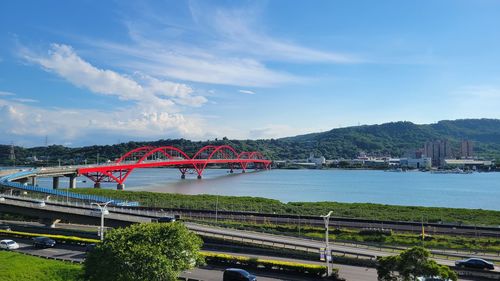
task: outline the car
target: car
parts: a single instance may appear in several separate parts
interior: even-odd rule
[[[101,210],[99,209],[92,209],[90,213],[93,216],[99,216],[99,218],[102,214],[101,215]],[[109,215],[109,213],[108,209],[103,209],[102,212],[104,216]]]
[[[88,253],[92,251],[93,251],[96,246],[96,244],[94,243],[90,243],[92,244],[87,244],[85,250],[86,253]]]
[[[40,201],[36,203],[38,207],[45,207],[45,205],[46,205],[44,201]]]
[[[223,281],[256,281],[257,279],[256,277],[245,270],[237,268],[229,268],[225,270],[224,269],[223,277]]]
[[[19,247],[19,246],[15,241],[8,239],[4,240],[1,240],[0,243],[0,248],[3,249],[11,250],[18,249]]]
[[[167,216],[163,217],[161,217],[156,220],[160,223],[169,223],[174,222],[176,221],[175,217]]]
[[[451,279],[444,279],[440,277],[436,276],[426,277],[421,276],[416,278],[417,281],[451,281]]]
[[[469,259],[459,260],[455,262],[456,267],[465,268],[470,268],[483,269],[494,270],[494,264],[483,259],[477,258],[467,258]]]
[[[56,245],[56,241],[47,237],[36,237],[34,238],[33,239],[33,245],[34,247],[45,248],[53,247]]]
[[[8,225],[3,224],[1,225],[0,226],[0,230],[2,230],[11,231],[11,227]]]

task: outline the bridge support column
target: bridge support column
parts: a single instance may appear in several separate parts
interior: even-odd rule
[[[101,183],[99,182],[95,182],[94,184],[94,188],[101,188]]]
[[[69,178],[69,188],[72,189],[76,188],[76,175],[70,175]]]
[[[117,184],[117,190],[124,190],[125,186],[125,184]]]
[[[59,187],[59,177],[53,177],[53,189],[58,189]]]
[[[36,176],[32,177],[31,176],[30,183],[32,186],[36,186],[37,183]]]

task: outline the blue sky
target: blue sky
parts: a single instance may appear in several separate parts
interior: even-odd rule
[[[403,120],[419,123],[429,123],[445,119],[472,118],[500,118],[500,1],[288,1],[1,1],[0,13],[0,143],[33,146],[45,145],[45,135],[50,143],[73,146],[184,137],[188,139],[199,140],[227,137],[241,139],[276,138],[361,124],[373,124]]]

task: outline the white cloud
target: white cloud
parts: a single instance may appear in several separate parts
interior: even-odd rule
[[[11,92],[4,91],[0,91],[0,96],[5,96],[3,97],[8,96],[15,96],[15,94]]]
[[[47,109],[0,99],[0,129],[3,133],[2,138],[20,138],[27,143],[31,139],[38,139],[47,135],[51,137],[55,143],[69,142],[74,143],[107,143],[114,142],[118,136],[127,139],[150,139],[184,137],[200,138],[204,135],[202,129],[204,121],[200,118],[190,116],[189,118],[179,113],[170,114],[165,112],[137,113],[136,109],[130,109],[103,111],[87,109],[65,109],[59,108]]]
[[[193,95],[193,89],[186,85],[167,81],[163,81],[146,75],[138,75],[139,79],[136,80],[132,77],[110,70],[100,69],[92,65],[78,56],[70,46],[59,44],[52,44],[47,57],[35,54],[28,50],[24,49],[20,52],[26,60],[40,65],[46,70],[57,74],[77,86],[86,88],[95,93],[116,96],[122,100],[131,100],[153,106],[160,110],[165,110],[171,108],[175,103],[186,106],[199,106],[203,104],[207,101],[205,97]]]
[[[22,98],[0,99],[0,130],[5,133],[0,139],[8,137],[15,137],[22,138],[26,143],[30,139],[47,135],[53,136],[56,143],[69,143],[78,144],[98,141],[102,143],[114,142],[118,136],[127,139],[149,139],[182,137],[193,138],[200,138],[205,134],[202,130],[205,126],[203,118],[184,113],[187,107],[200,106],[207,102],[206,98],[198,94],[188,85],[159,79],[151,76],[138,73],[130,76],[110,70],[97,68],[77,55],[71,47],[66,45],[53,44],[47,56],[36,54],[27,49],[22,49],[20,53],[27,61],[37,64],[47,71],[54,73],[75,85],[87,89],[96,94],[113,96],[118,99],[130,101],[125,108],[112,106],[107,110],[100,110],[76,108],[65,109],[57,108],[46,108],[26,104],[36,102],[36,100]],[[0,96],[7,97],[15,95],[9,92],[0,92]]]
[[[500,106],[500,86],[488,85],[474,85],[470,86],[465,86],[453,91],[448,96],[447,105],[452,105],[449,107],[453,114],[452,118],[500,118],[500,114],[498,113],[498,109]]]
[[[239,90],[240,93],[253,95],[256,93],[254,91],[246,90]]]
[[[23,103],[35,103],[39,102],[38,100],[27,98],[13,98],[12,100]]]
[[[276,37],[264,29],[258,10],[253,4],[239,9],[225,9],[201,2],[189,2],[192,19],[184,18],[180,20],[177,14],[169,14],[168,10],[142,5],[134,6],[135,14],[124,16],[124,24],[127,29],[131,42],[118,43],[91,38],[84,40],[86,44],[99,48],[103,57],[112,57],[122,67],[167,78],[172,78],[205,83],[252,87],[273,87],[285,84],[302,83],[310,81],[313,77],[306,77],[285,71],[275,64],[271,66],[269,62],[331,64],[358,63],[361,59],[351,54],[317,49],[289,39]],[[331,49],[331,45],[325,48]]]
[[[253,129],[249,131],[249,135],[253,139],[260,139],[279,138],[287,136],[291,136],[301,134],[308,131],[308,130],[292,127],[288,125],[276,124],[269,124],[264,127],[258,128]]]

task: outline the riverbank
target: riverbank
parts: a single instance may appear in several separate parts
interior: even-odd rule
[[[387,205],[382,204],[362,203],[316,202],[292,202],[284,203],[278,200],[259,197],[207,195],[187,195],[183,194],[140,191],[120,191],[105,189],[77,189],[73,191],[82,194],[89,194],[105,196],[130,201],[137,201],[143,206],[165,208],[179,208],[205,210],[244,211],[266,213],[308,215],[320,215],[333,211],[335,217],[358,218],[380,220],[403,221],[429,222],[440,223],[449,223],[484,226],[500,226],[500,211],[473,209],[432,207]]]

